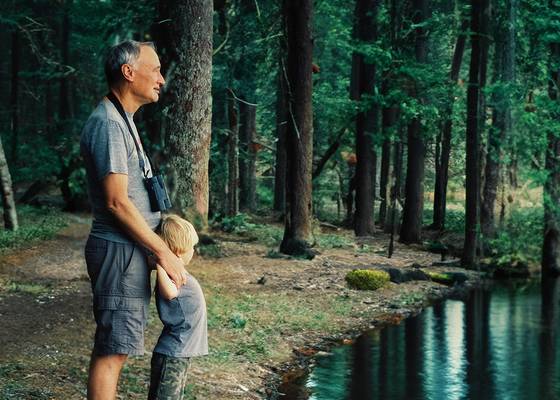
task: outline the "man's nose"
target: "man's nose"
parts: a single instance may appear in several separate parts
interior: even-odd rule
[[[162,74],[160,74],[158,82],[161,85],[159,86],[163,86],[165,84],[165,80]]]

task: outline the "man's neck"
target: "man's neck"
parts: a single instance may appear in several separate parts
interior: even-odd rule
[[[136,112],[140,108],[141,104],[138,104],[135,100],[134,96],[128,91],[126,87],[120,87],[118,88],[110,88],[111,92],[115,95],[123,107],[126,112],[132,114]]]

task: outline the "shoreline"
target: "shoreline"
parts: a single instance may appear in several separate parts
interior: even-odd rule
[[[465,298],[471,290],[481,287],[485,284],[485,280],[479,275],[470,279],[464,283],[450,287],[442,286],[435,291],[430,288],[425,292],[425,298],[414,304],[410,304],[405,308],[397,309],[392,312],[372,316],[372,321],[366,324],[359,325],[340,333],[319,338],[319,341],[306,343],[298,349],[294,347],[291,359],[275,367],[268,377],[264,379],[263,385],[267,400],[274,400],[281,399],[287,390],[293,396],[298,393],[301,388],[297,381],[305,377],[311,372],[315,358],[318,354],[330,352],[334,347],[351,344],[359,336],[370,331],[383,329],[389,326],[397,325],[406,319],[417,315],[437,303],[445,300]],[[463,271],[461,268],[455,269]]]

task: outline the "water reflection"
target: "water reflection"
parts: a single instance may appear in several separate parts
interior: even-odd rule
[[[392,399],[399,400],[431,399],[438,400],[463,399],[489,400],[516,399],[560,399],[560,372],[557,359],[560,354],[559,320],[560,284],[558,280],[547,280],[542,283],[534,281],[495,287],[491,290],[475,290],[465,302],[449,300],[428,309],[418,316],[405,320],[402,324],[362,335],[353,345],[336,348],[330,355],[318,358],[316,366],[297,392],[281,397],[285,399],[344,400]]]

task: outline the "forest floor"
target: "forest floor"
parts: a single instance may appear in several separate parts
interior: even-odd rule
[[[398,322],[436,300],[450,295],[454,289],[429,281],[412,281],[400,284],[392,283],[374,292],[348,289],[344,277],[347,272],[358,267],[392,267],[409,271],[413,263],[421,265],[424,270],[433,272],[460,271],[468,275],[470,284],[475,284],[479,279],[477,272],[432,265],[441,257],[416,247],[397,244],[392,258],[386,258],[388,235],[380,233],[373,239],[356,241],[350,231],[342,230],[318,233],[319,253],[312,261],[282,257],[275,252],[271,242],[263,239],[272,231],[277,238],[282,229],[278,224],[266,223],[268,230],[238,234],[226,234],[220,231],[210,232],[217,243],[207,247],[187,268],[200,282],[207,298],[210,356],[193,359],[189,374],[188,399],[220,400],[274,398],[277,385],[291,376],[285,372],[297,370],[317,351],[353,338],[364,330]],[[83,257],[83,249],[91,221],[86,215],[68,215],[70,223],[53,238],[27,248],[0,253],[0,399],[84,399],[88,364],[94,331],[90,286]],[[147,350],[145,357],[132,357],[124,368],[119,389],[119,399],[145,399],[147,393],[150,354]],[[146,339],[146,350],[153,348],[161,327],[152,298],[150,318]]]

